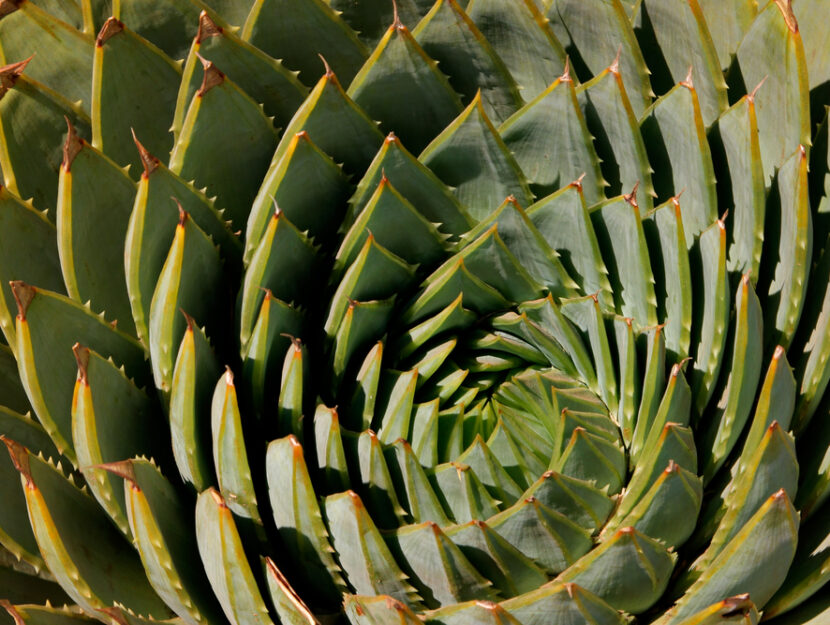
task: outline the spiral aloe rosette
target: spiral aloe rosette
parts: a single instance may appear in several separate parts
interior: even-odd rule
[[[0,329],[0,432],[10,455],[0,462],[0,601],[16,624],[151,623],[573,624],[820,623],[827,619],[828,546],[830,329],[827,91],[830,55],[819,0],[755,2],[695,0],[471,0],[465,8],[455,0],[120,0],[0,0],[0,169]]]

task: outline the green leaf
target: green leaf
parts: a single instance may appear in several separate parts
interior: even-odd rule
[[[457,523],[466,523],[484,518],[488,518],[498,513],[501,501],[493,497],[469,465],[454,462],[437,465],[431,476],[438,496],[445,509]]]
[[[302,443],[303,439],[302,421],[305,396],[309,391],[309,369],[308,362],[309,356],[305,347],[300,339],[292,338],[290,343],[287,347],[283,363],[277,410],[277,430],[280,434],[293,433]]]
[[[112,363],[86,347],[77,344],[72,348],[79,368],[72,404],[72,438],[79,465],[91,492],[127,538],[132,538],[128,522],[124,490],[120,479],[99,468],[103,464],[143,455],[163,461],[168,458],[163,445],[159,444],[160,434],[166,430],[157,404]]]
[[[212,433],[206,419],[210,414],[215,381],[221,373],[221,367],[203,330],[196,325],[193,319],[185,314],[187,327],[178,350],[171,385],[169,407],[170,432],[173,454],[181,479],[193,485],[200,492],[216,484],[211,461]]]
[[[727,228],[722,219],[703,232],[693,247],[691,258],[694,274],[703,278],[693,292],[694,314],[692,332],[692,343],[696,348],[690,380],[696,413],[701,415],[714,393],[723,362],[730,311],[728,306],[730,289],[728,282],[726,256]]]
[[[130,129],[140,136],[151,153],[167,155],[173,146],[173,139],[169,133],[169,121],[175,109],[177,91],[181,78],[181,68],[155,46],[124,26],[118,19],[112,17],[104,23],[97,37],[92,72],[92,144],[121,166],[131,165],[133,178],[139,177],[141,161],[132,144],[129,133]]]
[[[554,622],[573,623],[589,622],[598,625],[622,625],[625,621],[623,615],[606,603],[598,596],[576,584],[570,583],[563,584],[552,582],[538,589],[501,603],[500,605],[524,625],[545,625],[555,618]]]
[[[348,95],[374,119],[379,120],[385,132],[395,132],[411,152],[419,152],[453,120],[462,110],[461,101],[434,60],[427,55],[403,23],[398,20],[388,28],[369,58],[363,65],[349,87]]]
[[[0,68],[3,87],[0,91],[0,129],[3,139],[0,143],[0,163],[6,187],[13,193],[25,200],[30,199],[36,209],[45,210],[56,206],[58,174],[62,161],[62,148],[66,127],[65,116],[77,128],[80,134],[89,137],[89,116],[82,109],[54,91],[22,73],[30,61],[23,61]]]
[[[96,613],[101,609],[110,607],[117,601],[121,607],[112,608],[117,616],[125,609],[160,619],[172,617],[169,609],[154,592],[148,582],[137,554],[93,499],[64,477],[59,470],[33,455],[18,443],[3,437],[17,470],[21,473],[23,486],[32,527],[45,563],[67,594],[87,612]]]
[[[418,24],[412,34],[428,55],[439,63],[441,71],[448,75],[450,83],[461,95],[465,103],[479,98],[487,116],[499,123],[505,120],[521,106],[522,102],[517,85],[504,63],[456,0],[439,0]]]
[[[611,288],[594,229],[589,215],[581,181],[578,180],[530,206],[527,210],[527,215],[548,243],[558,254],[560,260],[568,275],[576,281],[584,294],[597,294],[604,308],[612,305],[612,295]]]
[[[422,523],[428,521],[434,522],[443,527],[449,526],[451,522],[440,501],[438,495],[429,480],[425,471],[410,444],[406,440],[398,439],[392,444],[391,449],[387,451],[387,465],[395,480],[398,490],[402,494],[401,499],[406,505],[407,510],[416,523]],[[406,499],[402,498],[405,492]]]
[[[622,3],[618,0],[555,0],[548,3],[546,15],[555,34],[564,46],[566,52],[572,60],[581,80],[586,80],[593,75],[599,75],[607,63],[619,53],[622,77],[631,93],[631,106],[638,119],[651,101],[652,93],[648,77],[649,73],[632,27]]]
[[[348,178],[337,164],[311,141],[307,132],[303,131],[295,135],[278,165],[270,169],[255,198],[247,222],[245,241],[245,261],[249,262],[266,229],[275,204],[301,231],[306,231],[309,237],[322,244],[331,244],[343,215],[343,208],[351,189]]]
[[[348,469],[337,409],[318,404],[314,417],[314,428],[316,447],[317,468],[323,484],[325,484],[327,492],[339,492],[347,489],[350,482],[348,473]]]
[[[52,291],[63,292],[64,286],[56,240],[56,230],[54,225],[30,204],[22,201],[5,187],[0,187],[0,327],[10,347],[15,350],[15,325],[16,305],[9,281],[20,280]],[[13,404],[6,389],[2,392],[3,404],[24,413],[26,409],[22,404]]]
[[[144,344],[148,344],[149,338],[148,318],[150,311],[153,293],[174,239],[179,216],[178,205],[182,207],[196,224],[218,245],[232,274],[239,266],[241,247],[240,241],[230,230],[227,223],[204,194],[172,172],[136,140],[145,172],[139,181],[123,247],[127,290],[138,336]]]
[[[6,8],[0,22],[0,51],[6,63],[16,63],[35,54],[28,72],[31,77],[72,102],[78,102],[88,115],[90,110],[90,84],[94,43],[91,36],[83,34],[36,3],[30,2],[13,2],[11,14]]]
[[[587,200],[591,205],[603,198],[603,181],[598,158],[593,146],[592,139],[577,100],[574,84],[567,72],[552,83],[539,95],[506,120],[499,129],[502,138],[527,177],[533,192],[537,197],[544,197],[579,177]]]
[[[226,209],[225,217],[231,220],[234,229],[241,229],[248,217],[251,205],[277,143],[276,131],[260,105],[231,81],[211,61],[204,61],[204,76],[202,84],[191,101],[180,133],[171,153],[169,166],[172,171],[187,180],[194,180],[197,185],[204,186],[208,195],[217,197],[219,206]],[[224,157],[217,160],[216,153],[221,153]]]
[[[187,55],[172,124],[174,139],[178,138],[188,106],[200,85],[199,56],[214,63],[249,96],[262,105],[266,115],[272,116],[275,126],[285,127],[308,94],[308,90],[297,78],[295,74],[284,67],[281,63],[258,48],[239,38],[234,28],[224,28],[215,22],[207,12],[203,11],[193,23],[198,22],[198,31],[194,33],[196,37]]]
[[[584,556],[558,577],[556,581],[573,582],[592,592],[615,608],[633,613],[643,612],[656,602],[666,588],[677,556],[666,549],[658,542],[649,538],[632,527],[619,529],[614,535]],[[625,575],[608,575],[613,570],[625,571]]]
[[[810,133],[809,86],[804,48],[790,0],[774,0],[766,4],[744,36],[737,50],[735,64],[729,75],[730,85],[739,92],[746,92],[765,80],[765,85],[754,95],[759,128],[764,129],[759,134],[760,149],[766,183],[768,187],[776,169],[800,145],[809,146]]]
[[[34,593],[37,598],[25,599],[32,590],[32,579],[27,576],[13,572],[11,572],[12,579],[4,582],[4,588],[14,588],[17,582],[26,589],[20,595],[19,605],[13,605],[8,601],[0,600],[0,604],[19,625],[27,624],[36,625],[91,625],[97,621],[83,614],[79,609],[67,607],[58,608],[29,604],[20,605],[27,601],[33,601],[40,600],[42,596]],[[61,601],[60,595],[54,595],[53,604]],[[40,586],[53,585],[48,582],[34,584]]]
[[[765,605],[782,583],[795,553],[798,530],[798,516],[783,488],[771,496],[734,537],[698,580],[689,589],[686,593],[657,623],[661,625],[678,624],[691,615],[722,597],[747,592],[759,606]]]
[[[551,77],[561,75],[567,65],[565,52],[537,4],[530,0],[522,0],[518,2],[501,2],[497,0],[471,0],[465,9],[467,14],[504,63],[515,81],[524,100],[528,103],[547,88],[551,81]]]
[[[281,623],[288,625],[319,625],[319,623],[300,597],[290,585],[282,573],[270,558],[264,558],[264,566],[266,571],[268,587],[273,604]]]
[[[403,525],[407,516],[406,512],[399,502],[396,491],[396,486],[392,480],[379,438],[371,429],[356,436],[353,447],[355,471],[355,486],[359,488],[366,503],[366,509],[376,525],[383,529],[392,529]]]
[[[186,57],[192,40],[197,31],[200,13],[205,7],[204,2],[189,0],[173,0],[160,4],[152,0],[122,0],[112,8],[118,11],[116,17],[126,23],[133,31],[159,48],[175,61]]]
[[[40,422],[55,443],[58,451],[66,456],[73,464],[77,464],[71,436],[71,407],[77,367],[71,348],[79,339],[83,339],[87,347],[106,358],[112,358],[116,366],[125,366],[125,373],[141,386],[151,383],[145,359],[147,353],[133,338],[115,329],[102,318],[79,304],[59,294],[37,289],[21,282],[11,284],[18,304],[16,353],[20,369],[21,380]]]
[[[684,81],[677,84],[667,93],[659,98],[645,113],[641,121],[641,129],[651,165],[655,168],[653,179],[658,198],[665,200],[684,191],[682,218],[687,248],[691,248],[695,238],[717,218],[717,197],[713,164],[697,93],[690,74]]]
[[[741,275],[748,272],[757,279],[762,251],[766,193],[760,147],[754,95],[744,97],[722,114],[709,133],[714,165],[718,173],[719,206],[725,208],[729,213],[731,238],[729,243],[728,266],[730,273]]]
[[[199,495],[196,506],[196,538],[201,559],[212,588],[228,620],[234,625],[249,623],[272,624],[244,550],[232,513],[219,493],[211,487]]]
[[[133,334],[135,330],[124,280],[124,251],[123,244],[136,191],[135,185],[122,169],[106,156],[82,140],[69,123],[67,139],[64,145],[64,160],[60,171],[57,207],[57,238],[62,270],[68,294],[81,303],[90,302],[95,312],[104,312],[127,332]],[[99,192],[99,183],[108,189],[106,194]]]
[[[466,210],[457,200],[450,189],[441,182],[436,175],[412,156],[394,134],[389,134],[363,177],[349,202],[349,211],[342,225],[350,226],[369,202],[382,178],[386,177],[398,192],[406,199],[429,221],[445,234],[460,235],[469,230],[473,222]]]
[[[179,497],[175,489],[154,464],[142,459],[135,459],[101,465],[101,469],[111,472],[113,478],[123,479],[123,492],[132,536],[150,582],[156,592],[186,624],[197,625],[207,619],[222,618],[215,598],[210,594],[207,579],[201,569],[192,565],[198,558],[197,546],[190,527],[192,523],[192,511]]]
[[[720,66],[724,71],[728,69],[745,33],[749,30],[758,11],[758,0],[697,0],[703,13],[712,42],[717,52]]]
[[[700,112],[705,126],[709,127],[728,106],[726,88],[716,48],[709,32],[708,25],[698,0],[679,0],[663,1],[645,0],[640,9],[646,11],[658,45],[672,78],[676,82],[681,81],[691,69],[697,88],[697,93],[700,103]]]
[[[603,177],[608,184],[606,195],[612,196],[620,194],[636,185],[636,201],[646,214],[653,208],[652,170],[635,111],[632,107],[620,72],[619,61],[615,60],[610,66],[595,77],[577,88],[577,96],[590,133],[594,138],[596,151],[600,160]],[[605,0],[591,0],[592,3]]]
[[[762,333],[763,325],[759,300],[749,282],[748,276],[744,276],[737,289],[735,307],[736,312],[733,344],[728,367],[721,376],[723,389],[718,401],[699,429],[702,450],[701,465],[705,483],[709,482],[724,462],[740,436],[750,412],[761,373]]]
[[[402,572],[376,527],[358,495],[351,490],[337,495],[331,495],[325,499],[325,514],[334,547],[349,583],[358,593],[372,595],[387,594],[415,610],[421,609],[421,600],[415,589],[408,581],[407,575]]]
[[[288,68],[299,71],[300,81],[310,86],[320,77],[322,68],[318,59],[318,54],[323,56],[334,71],[348,85],[368,56],[366,48],[359,40],[355,32],[345,23],[337,12],[321,0],[254,0],[241,33],[242,38],[275,58],[282,59]]]
[[[339,605],[341,595],[346,589],[340,570],[334,559],[326,527],[323,521],[315,491],[306,464],[302,447],[296,437],[291,435],[269,443],[266,456],[265,473],[268,483],[268,490],[275,525],[282,540],[287,562],[303,562],[303,566],[288,568],[295,582],[303,590],[313,591],[314,603],[322,607],[335,608]]]
[[[615,500],[599,489],[585,481],[573,478],[551,471],[546,471],[522,496],[523,500],[533,497],[552,510],[559,512],[592,532],[604,525],[615,504]]]
[[[370,45],[376,45],[397,16],[402,23],[411,29],[426,12],[431,3],[424,9],[422,5],[426,4],[428,0],[402,0],[391,3],[384,0],[365,0],[357,4],[349,0],[325,0],[330,6],[352,27],[363,41]]]
[[[476,600],[449,606],[429,612],[425,616],[427,625],[520,625],[518,621],[497,604],[490,601]]]
[[[400,554],[399,560],[403,570],[407,573],[428,607],[437,607],[455,604],[470,600],[492,600],[496,596],[491,583],[477,571],[455,543],[433,521],[401,528],[388,537],[388,541],[394,552]]]
[[[657,323],[656,309],[657,305],[647,245],[642,225],[639,206],[635,197],[638,190],[634,189],[631,194],[609,200],[591,209],[590,215],[601,249],[606,250],[605,261],[608,271],[616,308],[618,313],[632,318],[638,327],[652,326]]]
[[[761,274],[758,281],[758,292],[765,296],[764,325],[767,350],[774,345],[788,346],[792,339],[801,315],[807,290],[812,254],[812,222],[807,183],[807,154],[804,146],[799,146],[795,153],[786,160],[777,171],[774,187],[777,191],[771,193],[766,213],[767,217],[765,232],[767,254],[761,256]],[[775,205],[776,194],[780,199],[780,211]]]
[[[218,479],[219,491],[227,506],[238,517],[251,520],[258,525],[262,523],[258,509],[241,420],[233,374],[229,367],[216,384],[211,404],[211,421],[213,457],[216,475]]]
[[[724,625],[728,624],[743,625],[757,625],[759,618],[758,613],[748,594],[743,594],[724,599],[703,609],[684,620],[677,625]]]
[[[208,328],[208,334],[220,327],[223,314],[221,306],[216,306],[209,295],[223,292],[223,267],[217,249],[209,237],[189,216],[184,210],[180,209],[180,216],[173,241],[171,245],[152,298],[149,319],[149,348],[156,387],[167,393],[171,388],[176,349],[180,345],[187,326],[186,318],[181,314],[182,309],[198,323]]]
[[[517,162],[498,134],[483,106],[480,94],[475,94],[467,108],[439,135],[435,138],[419,156],[419,160],[428,167],[446,184],[450,186],[459,202],[466,208],[477,222],[488,216],[506,197],[514,196],[521,206],[530,206],[534,197]],[[443,4],[443,0],[435,6]]]
[[[346,595],[344,602],[344,607],[347,617],[352,625],[418,625],[422,623],[405,604],[387,595],[371,596]]]

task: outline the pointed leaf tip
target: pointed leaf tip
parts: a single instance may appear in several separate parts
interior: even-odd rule
[[[36,293],[36,288],[25,283],[25,282],[19,280],[9,281],[14,297],[18,307],[18,315],[21,320],[25,320],[27,311],[30,304]]]
[[[788,27],[793,34],[797,33],[799,30],[798,24],[792,6],[792,0],[774,0],[776,4],[781,12]]]
[[[202,63],[204,71],[203,80],[202,84],[196,94],[198,97],[202,97],[213,88],[222,84],[225,79],[224,73],[219,70],[212,61],[206,59],[197,53],[196,55]]]
[[[115,17],[110,17],[102,26],[96,38],[96,46],[101,47],[111,38],[124,30],[124,24]]]
[[[0,68],[0,99],[4,96],[6,92],[12,88],[27,66],[34,56],[34,54],[22,61],[6,65]]]
[[[144,177],[149,177],[160,165],[161,161],[153,155],[141,144],[136,135],[135,130],[131,127],[131,131],[134,142],[138,150],[140,159],[144,168]]]
[[[26,625],[26,624],[22,617],[11,602],[5,599],[0,599],[0,606],[7,611],[9,615],[14,619],[15,625]],[[2,10],[3,6],[3,2],[0,2],[0,17],[4,16],[3,15]]]
[[[130,482],[133,489],[140,491],[137,486],[136,481],[136,476],[132,460],[124,460],[122,461],[103,463],[89,468],[101,469],[118,476]]]
[[[63,160],[62,165],[65,171],[70,171],[72,163],[77,155],[83,150],[84,140],[78,136],[74,126],[68,117],[64,116],[67,126],[67,137],[63,147]]]
[[[199,16],[199,25],[195,41],[199,43],[208,38],[221,35],[223,33],[223,29],[219,25],[214,22],[204,9]]]
[[[0,435],[0,439],[6,446],[14,466],[17,471],[21,473],[26,481],[28,487],[33,486],[32,476],[29,465],[29,453],[26,447],[19,443],[9,438],[4,435]]]
[[[23,0],[0,0],[0,19],[11,13],[15,12],[19,7]]]
[[[725,618],[745,613],[746,613],[754,608],[754,604],[751,600],[749,593],[746,593],[723,599],[722,604],[725,610],[721,617]]]
[[[72,346],[72,350],[75,357],[78,368],[78,375],[79,381],[85,385],[88,385],[87,374],[89,359],[89,354],[90,350],[86,347],[82,346],[78,341]]]

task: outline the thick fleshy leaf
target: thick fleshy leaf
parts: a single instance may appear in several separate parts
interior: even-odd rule
[[[142,455],[167,461],[159,441],[159,434],[165,431],[161,418],[160,408],[145,391],[138,388],[111,362],[85,347],[76,344],[73,349],[78,366],[78,375],[72,403],[72,435],[78,463],[92,493],[102,507],[113,519],[121,531],[130,539],[124,490],[120,479],[96,467],[102,464]]]
[[[201,559],[210,584],[228,620],[234,625],[241,625],[252,622],[268,625],[272,624],[249,563],[232,513],[220,494],[215,489],[211,488],[200,494],[196,506],[196,538]]]
[[[313,588],[314,604],[329,608],[336,607],[345,588],[340,570],[334,559],[332,549],[304,457],[303,449],[296,437],[291,435],[271,442],[268,447],[265,472],[268,482],[268,490],[275,523],[286,550],[287,562],[304,562],[304,567],[290,567],[288,571],[299,588],[309,591]]]
[[[355,33],[342,19],[336,10],[322,0],[254,0],[241,33],[242,38],[275,58],[282,59],[288,68],[299,71],[299,79],[310,87],[321,76],[323,68],[318,60],[318,54],[324,56],[327,62],[347,86],[365,61],[368,52]]]
[[[15,350],[15,327],[16,303],[9,283],[13,280],[21,280],[48,290],[63,292],[64,286],[56,240],[56,227],[31,205],[20,200],[7,187],[0,187],[0,327],[10,347]],[[26,408],[10,403],[4,392],[3,404],[24,413]]]
[[[70,123],[64,150],[64,157],[59,179],[57,210],[57,238],[62,270],[68,294],[80,303],[90,302],[93,310],[104,313],[111,319],[120,323],[120,328],[132,334],[135,330],[123,276],[124,258],[123,243],[136,190],[135,185],[121,168],[106,156],[80,139]],[[98,184],[106,185],[107,194],[100,193]]]
[[[463,113],[429,144],[419,157],[420,161],[428,167],[446,184],[450,186],[460,203],[466,207],[472,217],[478,221],[485,217],[507,197],[513,195],[521,206],[529,206],[533,200],[533,195],[517,162],[498,134],[483,107],[481,96],[476,94]]]
[[[653,178],[656,194],[661,201],[684,191],[682,218],[687,247],[691,248],[695,238],[717,218],[717,198],[713,165],[697,94],[691,75],[656,101],[645,113],[641,123],[642,134],[649,154],[649,159],[655,170]]]
[[[690,68],[695,80],[697,93],[700,101],[700,112],[704,123],[708,128],[727,107],[726,84],[722,74],[717,52],[698,0],[645,0],[639,9],[646,12],[660,51],[675,83],[683,80]]]
[[[762,607],[781,585],[795,553],[798,530],[798,516],[783,488],[770,497],[735,536],[699,579],[689,589],[686,593],[657,623],[661,625],[675,625],[722,597],[746,592]]]
[[[429,56],[437,61],[442,72],[448,75],[450,83],[461,95],[466,103],[478,96],[487,115],[497,123],[502,122],[519,108],[522,102],[517,85],[504,63],[456,0],[438,0],[413,31],[415,38]]]
[[[261,104],[266,115],[273,116],[274,124],[285,128],[309,91],[296,77],[279,62],[255,46],[239,38],[234,29],[224,28],[215,22],[205,10],[198,16],[198,31],[185,63],[172,126],[174,138],[178,138],[189,104],[200,86],[202,75],[199,57],[215,63],[228,77],[257,102]]]
[[[15,466],[21,474],[32,528],[47,566],[67,594],[87,612],[95,614],[99,609],[111,607],[116,601],[126,609],[160,619],[168,618],[173,615],[149,585],[140,561],[132,547],[91,497],[65,478],[59,470],[33,455],[18,443],[4,438]],[[119,615],[121,608],[111,608]]]
[[[545,625],[555,618],[557,623],[575,625],[587,622],[599,625],[620,625],[625,622],[623,615],[596,595],[577,584],[552,582],[538,589],[501,603],[500,605],[524,625]]]
[[[573,81],[566,72],[526,105],[505,121],[499,128],[500,135],[527,177],[533,191],[537,197],[545,197],[579,177],[587,203],[593,204],[603,198],[603,181],[598,158],[582,112],[577,99]]]
[[[766,4],[743,38],[736,54],[735,66],[729,76],[730,83],[743,81],[731,87],[739,92],[751,90],[763,80],[766,84],[754,95],[758,120],[760,149],[766,184],[770,183],[775,171],[799,145],[809,146],[810,129],[809,86],[804,48],[793,9],[791,0],[774,0]]]
[[[112,358],[116,366],[124,366],[126,374],[142,387],[150,383],[144,350],[137,341],[113,328],[106,320],[68,298],[52,292],[40,290],[21,282],[15,282],[12,286],[18,304],[16,352],[20,369],[21,380],[39,420],[55,443],[58,450],[72,462],[77,463],[71,440],[71,407],[77,367],[71,348],[80,338],[85,341],[86,346],[106,358]]]
[[[383,131],[396,133],[411,152],[419,152],[461,112],[462,106],[460,100],[442,72],[434,60],[427,55],[403,23],[397,21],[389,27],[372,54],[351,83],[348,92],[349,96],[373,118],[380,121]]]
[[[464,9],[502,60],[517,84],[523,99],[528,103],[547,88],[554,76],[562,74],[566,64],[565,52],[539,7],[533,0],[522,0],[518,2],[501,2],[497,0],[472,0]]]
[[[94,41],[91,36],[81,33],[71,25],[54,16],[52,12],[34,2],[14,2],[6,2],[0,24],[0,52],[7,63],[15,63],[35,55],[27,73],[33,78],[72,102],[80,102],[85,112],[89,114]]]
[[[194,180],[199,187],[204,186],[208,195],[217,197],[218,205],[226,210],[225,217],[231,220],[234,230],[243,228],[249,214],[251,205],[277,143],[276,131],[260,105],[231,81],[211,61],[205,61],[202,84],[190,103],[179,135],[170,156],[170,170],[187,180]],[[216,153],[222,153],[223,159],[216,158]]]
[[[620,73],[618,59],[593,79],[577,87],[577,94],[589,131],[594,138],[596,151],[601,163],[603,178],[609,184],[605,194],[612,197],[636,186],[636,201],[646,215],[653,207],[652,171],[635,111],[632,107]]]
[[[411,609],[401,602],[388,595],[367,596],[355,595],[346,595],[344,602],[344,609],[347,617],[352,625],[419,625],[423,622],[418,619]]]
[[[151,153],[167,155],[173,146],[173,138],[169,133],[169,121],[175,109],[176,96],[181,78],[181,68],[155,46],[127,28],[113,16],[103,26],[97,37],[92,72],[92,144],[121,166],[130,165],[133,177],[138,178],[141,170],[141,160],[132,143],[130,130],[138,134]]]
[[[654,280],[649,261],[649,256],[635,190],[629,195],[615,198],[592,208],[590,215],[601,248],[606,250],[604,258],[608,270],[617,312],[632,318],[639,328],[657,324],[656,307],[657,303],[654,288]]]
[[[720,66],[724,71],[728,69],[745,33],[749,30],[758,11],[758,2],[754,0],[698,0],[699,5],[704,14],[708,30],[718,55]]]
[[[238,517],[252,520],[258,524],[262,523],[258,509],[248,457],[234,380],[232,372],[229,368],[220,378],[215,387],[211,408],[211,423],[214,465],[220,492],[228,507]]]
[[[220,327],[223,316],[223,306],[216,306],[209,296],[223,292],[223,267],[218,251],[210,238],[182,209],[173,241],[171,245],[152,298],[149,319],[149,347],[156,387],[167,393],[171,387],[176,354],[188,324],[181,312],[183,310],[202,326],[207,326],[209,336],[214,328]]]
[[[156,592],[186,624],[198,625],[208,619],[221,618],[219,606],[209,592],[208,582],[202,570],[191,565],[199,557],[192,529],[192,512],[180,498],[173,486],[150,461],[136,459],[107,464],[100,467],[124,482],[123,487],[131,533],[150,582]]]
[[[652,94],[646,65],[631,24],[620,0],[555,0],[549,3],[546,14],[556,35],[565,47],[566,52],[574,63],[577,75],[583,80],[599,74],[614,55],[620,53],[622,79],[631,93],[631,107],[638,118],[651,101]]]
[[[89,137],[90,120],[87,113],[78,105],[71,102],[23,73],[29,61],[22,61],[0,68],[0,78],[3,86],[0,90],[0,126],[3,136],[0,152],[0,162],[5,186],[13,193],[25,200],[31,199],[33,205],[39,210],[54,209],[56,205],[58,182],[58,174],[62,161],[62,147],[66,129],[65,118],[68,118],[82,136]]]

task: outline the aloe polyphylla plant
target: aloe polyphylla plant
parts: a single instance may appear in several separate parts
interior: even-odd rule
[[[100,0],[0,0],[0,399],[0,553],[0,602],[16,625],[152,624],[615,625],[813,624],[830,621],[830,392],[830,167],[827,116],[830,51],[824,0],[468,0]]]

